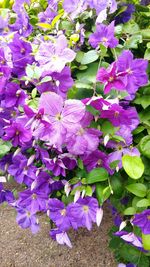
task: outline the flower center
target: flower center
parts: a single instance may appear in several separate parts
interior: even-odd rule
[[[134,72],[129,68],[126,70],[128,74],[132,74]]]
[[[150,220],[150,215],[149,216],[148,214],[147,219]]]
[[[3,66],[6,62],[3,58],[0,62]]]
[[[117,111],[115,111],[114,116],[116,119],[119,115],[119,112]]]
[[[20,135],[18,134],[20,133],[18,129],[16,132],[16,135]]]
[[[22,47],[20,51],[22,55],[23,54],[25,53],[25,49],[23,48]]]
[[[117,150],[121,151],[122,150],[122,146],[118,146]]]
[[[33,194],[32,195],[32,199],[35,199],[33,200],[37,199],[37,195],[35,193]]]
[[[83,206],[83,211],[86,213],[88,213],[89,209],[90,208],[86,205]]]
[[[65,216],[66,214],[66,209],[62,209],[60,212],[62,216]]]
[[[30,217],[30,212],[28,210],[26,213],[27,217]]]
[[[114,81],[114,77],[112,76],[109,77],[109,82],[110,82]]]
[[[104,42],[104,43],[108,41],[108,38],[104,37],[102,38],[102,42]]]
[[[81,137],[84,133],[85,132],[83,128],[79,128],[81,129],[77,132],[77,135],[81,135]]]
[[[102,160],[100,158],[97,162],[97,165],[101,166],[100,165],[102,164]]]
[[[0,77],[4,76],[3,75],[3,72],[0,72]]]
[[[61,118],[61,114],[59,113],[57,114],[55,115],[57,116],[55,116],[57,120],[59,120],[60,122]]]

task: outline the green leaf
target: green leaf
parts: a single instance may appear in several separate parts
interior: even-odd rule
[[[110,181],[113,192],[116,198],[120,198],[122,196],[123,190],[123,185],[121,177],[119,174],[116,174],[112,176],[111,177]]]
[[[143,138],[142,139],[140,142],[139,147],[140,151],[145,157],[150,158],[150,135],[148,135]]]
[[[106,121],[102,124],[101,129],[102,131],[106,136],[107,134],[114,135],[118,128],[116,128],[110,123],[112,122]]]
[[[139,201],[136,203],[137,208],[138,207],[146,207],[150,206],[150,200],[148,199],[143,199]]]
[[[128,191],[139,197],[145,197],[147,192],[147,189],[145,185],[140,183],[136,183],[128,185],[127,184],[126,188]]]
[[[140,157],[136,156],[125,155],[122,157],[122,161],[123,167],[127,174],[133,179],[138,179],[143,175],[144,171],[144,165]]]
[[[91,50],[86,53],[84,55],[81,61],[81,65],[82,64],[84,65],[89,64],[95,61],[99,58],[99,55],[97,51],[95,50]]]
[[[12,146],[13,145],[9,142],[7,142],[0,140],[0,157],[1,157],[7,154],[10,150]]]
[[[143,246],[145,250],[150,250],[150,234],[145,235],[145,234],[142,233],[142,238]]]
[[[124,210],[124,215],[134,215],[136,213],[136,209],[133,207],[129,207]]]
[[[97,168],[93,169],[89,174],[88,172],[87,179],[87,183],[90,184],[91,184],[107,180],[108,178],[108,172],[103,168]]]

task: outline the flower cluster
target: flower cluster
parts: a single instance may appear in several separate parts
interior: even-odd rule
[[[77,230],[80,226],[91,230],[93,222],[100,226],[103,215],[102,203],[114,192],[111,183],[116,172],[122,169],[124,156],[134,157],[140,159],[140,152],[134,147],[132,134],[139,124],[139,119],[136,109],[130,105],[130,101],[134,99],[138,89],[148,83],[147,67],[148,61],[140,58],[136,59],[129,49],[122,50],[114,59],[102,65],[102,50],[112,53],[119,44],[119,39],[115,35],[115,26],[120,18],[112,19],[108,24],[104,23],[108,15],[118,10],[116,0],[102,1],[83,0],[73,1],[68,0],[60,1],[48,1],[46,9],[41,8],[35,23],[29,12],[33,2],[29,0],[16,0],[8,14],[2,17],[3,26],[0,41],[0,140],[7,153],[2,154],[0,161],[0,169],[6,177],[6,181],[0,178],[0,203],[7,201],[17,212],[17,223],[23,228],[30,228],[34,234],[39,230],[38,213],[45,213],[52,222],[54,227],[50,232],[50,236],[61,244],[66,244],[71,247],[71,243],[67,233],[70,228]],[[88,64],[95,61],[85,57],[92,52],[95,56],[96,72],[92,81],[92,94],[78,97],[79,72],[86,70]],[[132,223],[142,228],[143,233],[149,233],[149,210],[142,214],[136,214]],[[122,231],[115,234],[139,249],[143,248],[141,239],[131,232]],[[17,195],[6,189],[1,183],[8,181],[11,176],[17,184],[24,185]],[[88,35],[85,23],[87,14],[95,19],[96,26]],[[100,181],[107,190],[102,190],[99,197],[99,185]],[[76,19],[82,19],[82,12],[84,24],[80,24]],[[63,28],[64,22],[69,23],[68,29]],[[108,190],[108,197],[101,195]],[[15,16],[15,21],[11,22],[11,15]],[[80,51],[83,59],[79,59]],[[134,7],[129,14],[134,12]],[[147,216],[143,221],[142,216]]]

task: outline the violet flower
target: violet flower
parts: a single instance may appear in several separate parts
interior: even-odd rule
[[[52,229],[50,232],[50,234],[51,238],[55,240],[61,245],[67,245],[68,247],[72,248],[72,246],[69,238],[66,232],[61,231],[58,229]]]
[[[119,231],[114,234],[117,236],[118,236],[126,242],[132,245],[142,251],[146,251],[143,249],[143,246],[141,238],[137,236],[132,232],[128,233],[130,232],[124,231]]]
[[[104,84],[104,94],[108,94],[109,93],[111,89],[116,89],[120,91],[124,90],[126,89],[126,85],[125,74],[118,73],[118,71],[117,67],[116,62],[115,62],[111,64],[107,70],[104,68],[103,67],[98,70],[97,76],[97,80]]]
[[[45,76],[46,77],[50,79],[48,82],[43,82],[38,84],[37,87],[38,91],[42,94],[44,92],[51,91],[56,93],[60,95],[65,99],[66,99],[68,90],[73,86],[73,80],[71,76],[71,71],[69,67],[67,66],[59,73],[55,72],[48,74],[44,74],[44,72],[41,78],[42,80]]]
[[[5,128],[5,134],[3,138],[6,142],[7,141],[11,140],[13,145],[13,146],[17,147],[19,145],[21,146],[30,141],[32,137],[31,132],[25,128],[22,124],[14,121],[12,124],[6,127]]]
[[[36,61],[38,61],[43,72],[48,72],[48,75],[50,71],[52,72],[56,72],[60,73],[64,68],[66,64],[73,61],[76,55],[74,51],[67,47],[67,40],[65,36],[63,35],[59,35],[56,40],[51,41],[47,42],[42,42],[39,47],[39,49],[36,55],[35,56]]]
[[[26,93],[22,90],[18,84],[14,83],[10,82],[12,83],[8,83],[6,87],[5,94],[4,106],[7,108],[13,107],[14,106],[18,107],[20,105],[24,105],[25,101],[25,100],[27,97]]]
[[[141,229],[142,233],[146,234],[150,234],[150,209],[146,209],[148,210],[145,210],[142,212],[138,214],[135,214],[132,223],[137,226]]]
[[[115,23],[116,25],[119,24],[128,22],[132,17],[132,15],[135,11],[135,6],[133,4],[121,3],[120,7],[126,7],[126,10],[124,11],[120,14],[115,17]]]
[[[37,217],[36,218],[35,214],[30,213],[32,212],[27,208],[23,209],[24,208],[19,207],[18,209],[17,207],[17,211],[18,213],[16,219],[17,222],[20,227],[24,229],[30,228],[33,234],[36,234],[39,230],[39,225]]]
[[[143,59],[133,59],[133,55],[131,51],[127,50],[126,50],[122,52],[122,54],[118,57],[117,64],[118,72],[124,72],[126,75],[127,82],[125,87],[127,91],[129,94],[126,99],[128,100],[132,100],[135,96],[135,94],[139,87],[142,86],[146,85],[148,82],[148,75],[146,74],[146,70],[148,65],[148,61]]]
[[[99,207],[98,208],[98,203],[97,199],[96,199],[92,197],[86,197],[84,198],[79,198],[77,202],[75,203],[70,204],[68,207],[70,216],[74,218],[77,222],[78,223],[78,227],[85,227],[89,230],[91,230],[92,226],[92,222],[96,223],[96,217],[97,211]]]
[[[43,192],[39,192],[35,190],[31,191],[30,188],[19,193],[19,199],[17,200],[17,204],[19,207],[28,208],[29,212],[30,210],[32,214],[36,214],[34,213],[41,211],[45,211],[46,209],[46,201],[48,200],[48,196]]]
[[[90,35],[89,40],[90,45],[94,48],[96,48],[101,44],[102,44],[106,47],[114,48],[115,47],[118,45],[118,39],[114,37],[114,22],[110,22],[112,23],[107,26],[103,24],[97,24],[96,28],[96,32]]]
[[[85,111],[85,107],[83,103],[79,100],[67,100],[64,102],[62,97],[54,93],[50,92],[47,93],[43,93],[40,98],[39,105],[39,109],[45,108],[44,109],[44,114],[47,118],[47,119],[52,126],[52,129],[46,137],[46,135],[41,139],[48,141],[50,145],[54,145],[59,148],[65,142],[66,132],[73,133],[79,128],[79,123],[84,115]]]

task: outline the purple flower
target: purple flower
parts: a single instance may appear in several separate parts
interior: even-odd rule
[[[70,216],[74,218],[77,222],[78,223],[78,227],[85,227],[89,230],[91,230],[92,226],[92,222],[96,223],[96,217],[97,211],[99,207],[98,208],[98,203],[97,199],[96,199],[92,197],[87,197],[83,198],[79,198],[77,202],[75,203],[70,204],[69,207],[68,206]]]
[[[136,236],[133,232],[129,232],[131,233],[124,231],[119,231],[114,234],[117,236],[118,236],[126,242],[143,251],[143,245],[140,237]]]
[[[31,185],[31,189],[34,190],[39,191],[37,192],[46,193],[44,194],[48,195],[54,192],[55,191],[57,191],[63,189],[64,185],[62,181],[57,181],[53,180],[49,174],[47,172],[41,171],[37,177],[35,179]]]
[[[2,138],[7,141],[12,140],[13,147],[14,145],[15,147],[19,145],[21,146],[30,141],[32,137],[31,132],[25,128],[22,124],[14,121],[12,124],[6,127],[5,128],[5,136]]]
[[[118,73],[117,68],[116,62],[115,62],[111,64],[107,70],[104,68],[103,67],[98,70],[97,76],[97,80],[104,84],[104,93],[107,94],[109,93],[111,89],[114,89],[121,90],[121,91],[126,89],[126,85],[125,74],[123,75],[120,73]],[[125,77],[122,77],[123,76]]]
[[[21,76],[25,75],[25,68],[27,65],[28,64],[32,64],[33,60],[33,57],[31,56],[32,50],[31,44],[30,43],[23,40],[22,40],[18,34],[15,34],[12,42],[10,43],[9,44],[9,48],[11,49],[13,61],[13,73],[17,75],[17,76]]]
[[[11,69],[9,67],[3,66],[1,67],[0,65],[0,96],[5,93],[5,87],[7,83],[8,79],[9,80],[11,72]]]
[[[55,16],[57,16],[57,7],[56,3],[55,5],[53,5],[50,3],[44,12],[40,12],[38,15],[39,21],[43,23],[51,23]]]
[[[83,157],[83,162],[86,167],[87,171],[89,172],[93,169],[98,167],[102,167],[104,168],[110,173],[112,172],[109,166],[108,157],[108,155],[103,152],[99,150],[95,150],[95,151],[88,155]]]
[[[48,72],[48,75],[50,71],[53,72],[58,72],[60,73],[64,68],[66,64],[67,63],[73,61],[76,55],[74,51],[67,47],[67,40],[65,36],[64,35],[60,35],[56,40],[47,42],[43,42],[40,44],[39,49],[36,55],[35,56],[36,61],[38,61],[43,72]]]
[[[31,34],[33,29],[30,23],[29,22],[29,18],[27,13],[23,7],[21,10],[21,12],[19,12],[16,20],[14,24],[9,25],[9,27],[12,31],[16,32],[25,37],[27,37]]]
[[[129,125],[131,124],[131,120],[128,114],[128,111],[123,109],[122,107],[117,104],[113,104],[107,109],[109,110],[102,110],[101,114],[101,118],[106,118],[116,127],[122,125]]]
[[[12,164],[9,165],[8,170],[9,174],[13,176],[16,181],[21,184],[22,183],[26,183],[24,184],[30,185],[35,178],[35,176],[36,168],[30,164],[31,165],[28,165],[28,161],[26,157],[20,153],[12,158]]]
[[[17,204],[19,207],[28,208],[29,212],[30,210],[32,214],[36,214],[34,213],[41,211],[45,211],[46,209],[46,202],[48,199],[48,198],[47,194],[43,193],[44,192],[39,192],[35,190],[31,191],[30,188],[19,193],[19,199],[17,200]]]
[[[18,107],[19,105],[23,105],[25,102],[25,98],[26,100],[27,96],[23,90],[22,90],[18,84],[11,82],[12,83],[8,83],[6,87],[5,94],[4,106],[7,108],[13,107],[14,106]]]
[[[149,0],[141,0],[140,4],[145,6],[150,4]]]
[[[117,64],[118,72],[123,72],[126,74],[127,83],[125,88],[129,94],[129,96],[125,99],[130,100],[132,100],[135,96],[135,94],[139,87],[142,86],[146,85],[148,82],[148,77],[146,73],[146,70],[148,65],[148,61],[143,59],[133,59],[133,55],[131,51],[126,50],[122,52],[122,54],[118,57]]]
[[[74,19],[77,15],[82,13],[85,9],[86,11],[87,6],[87,2],[84,0],[64,0],[63,5],[64,10],[68,13],[69,13],[72,19]]]
[[[147,210],[146,210],[138,214],[135,214],[134,218],[132,222],[133,224],[137,226],[141,229],[142,233],[146,234],[150,234],[150,209],[149,209]]]
[[[100,137],[102,133],[97,129],[93,128],[88,128],[89,125],[93,118],[93,117],[90,113],[86,112],[80,123],[81,124],[75,133],[67,136],[67,148],[70,153],[74,155],[82,155],[85,153],[89,154],[90,153],[95,150],[96,150],[99,144],[99,135]]]
[[[38,220],[34,214],[32,214],[30,210],[25,208],[26,209],[21,208],[17,208],[17,212],[18,212],[16,219],[17,222],[20,227],[24,229],[29,228],[30,228],[33,234],[36,234],[39,230],[39,225]]]
[[[135,12],[135,6],[132,4],[121,3],[120,7],[121,6],[122,7],[126,7],[126,10],[120,14],[115,17],[115,23],[116,25],[119,24],[128,22],[131,18],[133,13]]]
[[[70,215],[69,208],[67,207],[65,207],[64,203],[57,199],[50,199],[48,203],[48,208],[50,212],[50,219],[56,224],[59,229],[59,230],[63,231],[67,231],[71,226],[74,226],[76,229],[75,225],[72,225],[72,223]]]
[[[72,248],[72,246],[69,238],[66,232],[61,231],[57,229],[52,229],[50,232],[50,237],[51,235],[52,239],[56,240],[60,245],[66,245],[71,248]]]
[[[65,141],[65,139],[67,132],[75,132],[77,128],[78,130],[79,124],[79,123],[84,115],[85,111],[85,107],[83,103],[79,100],[68,100],[64,101],[62,97],[54,93],[50,92],[46,93],[42,93],[39,104],[39,109],[43,109],[44,107],[44,114],[47,118],[47,120],[52,126],[52,130],[48,134],[43,137],[43,140],[45,140],[49,142],[49,144],[58,146],[59,148]]]
[[[54,72],[55,73],[45,74],[44,76],[44,72],[41,78],[48,77],[50,80],[47,82],[43,82],[37,86],[38,91],[41,93],[45,92],[50,91],[54,92],[60,95],[65,99],[67,94],[67,91],[72,87],[74,82],[73,81],[72,76],[71,78],[71,73],[70,68],[66,66],[60,73]]]
[[[14,201],[14,196],[12,192],[8,190],[3,189],[3,186],[1,182],[0,184],[0,204],[6,201],[6,202],[10,203]]]
[[[114,22],[110,22],[112,23],[107,26],[103,24],[97,24],[96,28],[96,32],[90,35],[89,40],[89,42],[93,48],[97,48],[98,47],[100,43],[104,45],[106,47],[114,48],[115,47],[118,45],[118,39],[114,37]]]

